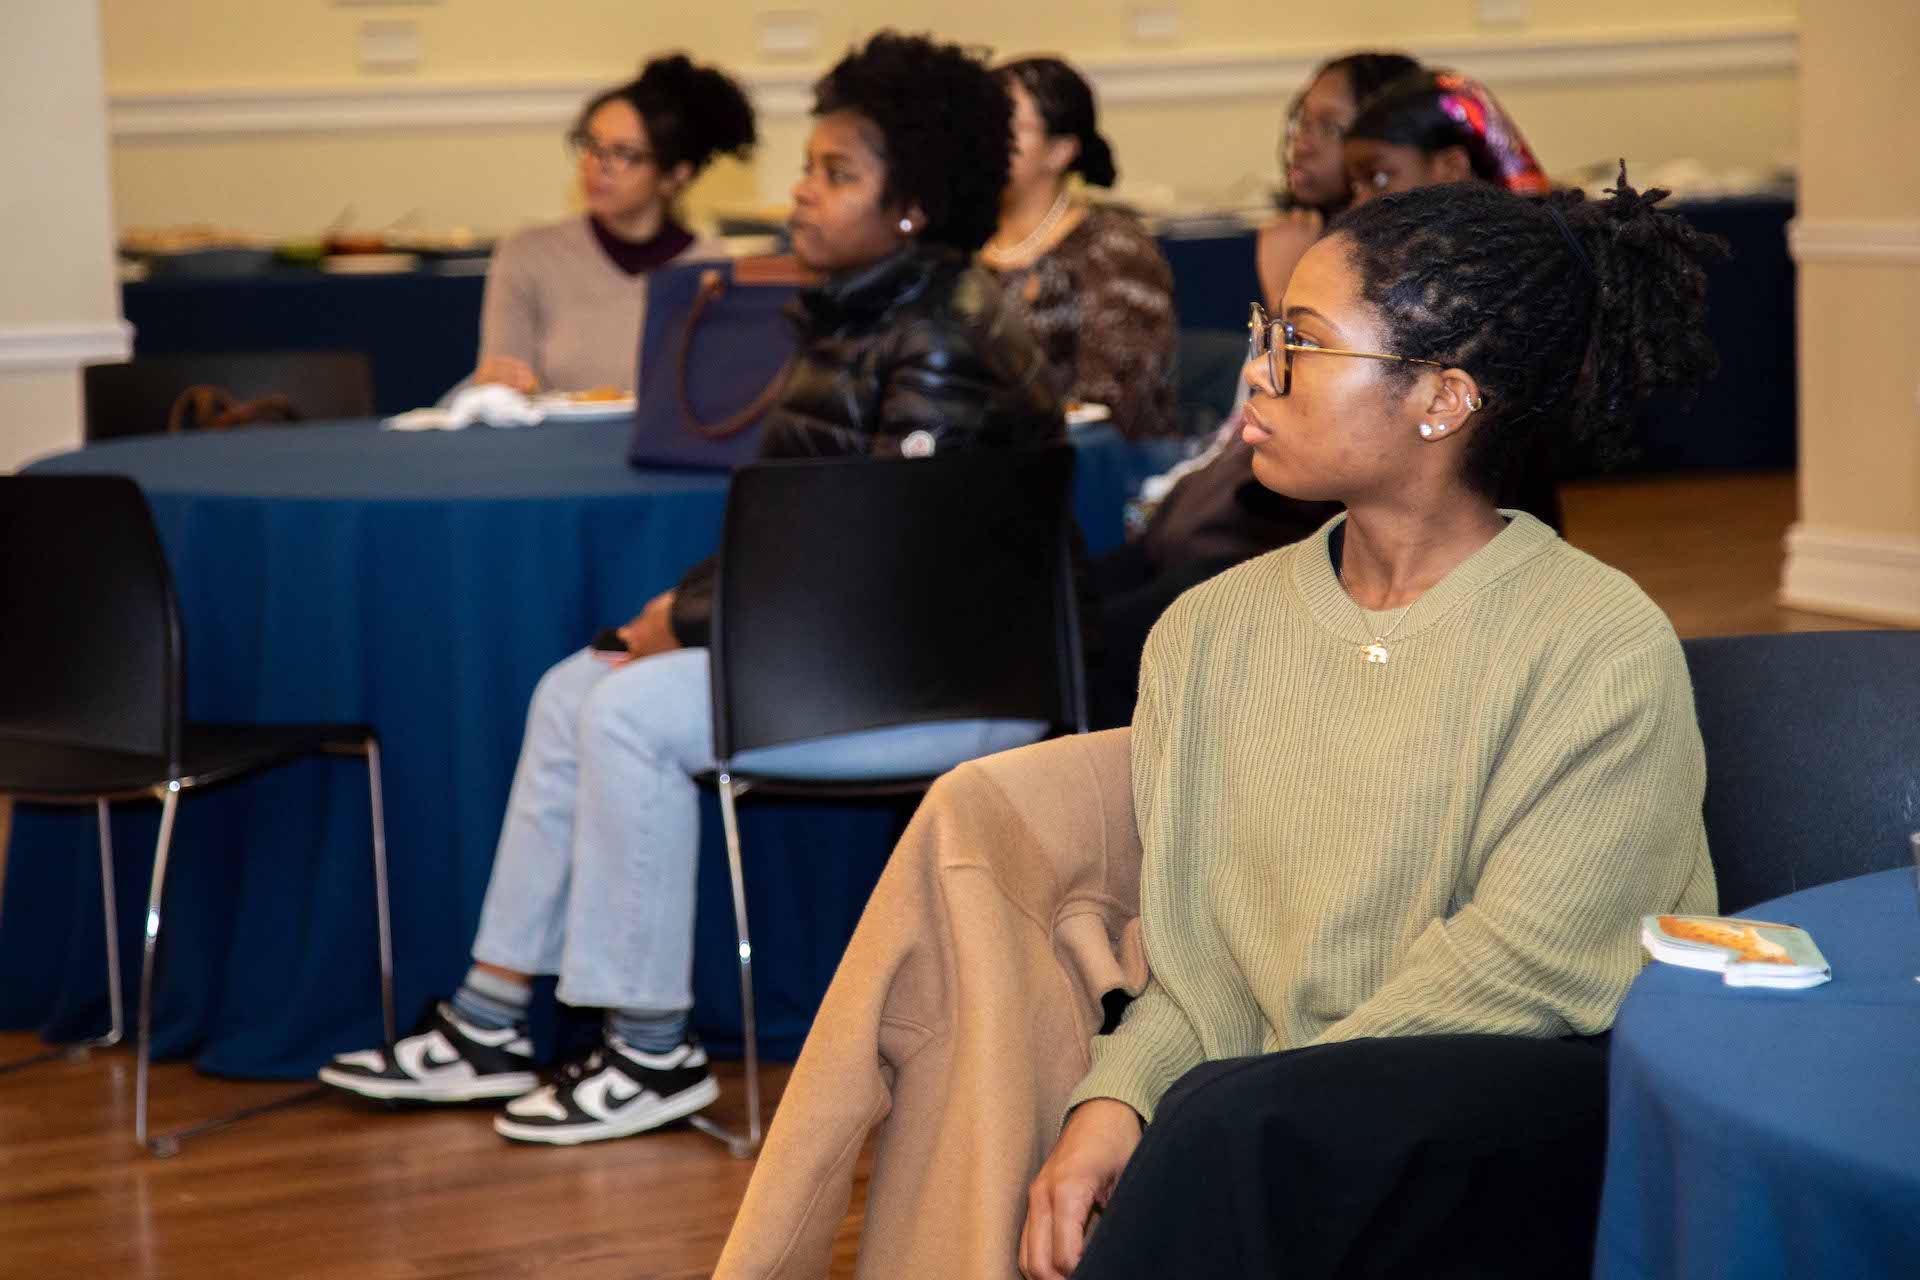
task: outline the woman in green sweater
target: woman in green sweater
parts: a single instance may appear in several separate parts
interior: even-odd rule
[[[1526,199],[1478,182],[1385,196],[1354,211],[1302,258],[1276,318],[1257,313],[1243,430],[1260,482],[1285,494],[1347,505],[1316,537],[1250,561],[1181,597],[1148,640],[1131,751],[1149,984],[1094,1052],[1054,1150],[1032,1185],[1019,1261],[1028,1276],[1582,1273],[1598,1188],[1606,1030],[1640,961],[1638,919],[1649,911],[1711,911],[1716,901],[1701,816],[1704,762],[1683,655],[1668,620],[1627,578],[1563,543],[1540,521],[1493,504],[1503,472],[1543,439],[1603,449],[1630,426],[1630,407],[1659,385],[1690,386],[1711,369],[1700,260],[1718,247],[1625,183],[1608,200]]]

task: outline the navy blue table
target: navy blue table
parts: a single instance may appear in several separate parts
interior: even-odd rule
[[[1920,1273],[1920,982],[1920,913],[1913,871],[1895,869],[1806,890],[1744,911],[1747,917],[1808,928],[1833,966],[1831,983],[1799,992],[1726,988],[1717,975],[1655,964],[1637,978],[1621,1009],[1612,1040],[1608,1155],[1595,1275],[1606,1279],[1686,1276],[1691,1280],[1890,1276]]]
[[[623,463],[627,422],[449,433],[385,433],[364,422],[110,442],[38,464],[34,471],[130,473],[148,495],[180,595],[186,642],[188,715],[204,720],[369,721],[383,739],[398,989],[403,1016],[459,980],[478,915],[531,691],[541,673],[602,626],[624,620],[715,546],[725,500],[724,475],[633,471]],[[155,1013],[157,1048],[219,1074],[303,1076],[336,1050],[379,1042],[366,796],[359,763],[313,760],[189,797],[180,807]],[[896,834],[895,809],[764,799],[742,806],[764,1044],[772,1054],[796,1050]],[[106,1012],[92,813],[21,805],[16,808],[0,938],[0,1027],[35,1028],[59,1039],[98,1031]],[[708,797],[695,942],[696,1025],[722,1052],[738,1041],[737,969],[717,805]],[[1108,427],[1078,433],[1077,511],[1095,552],[1116,544],[1131,452]],[[116,809],[115,853],[130,992],[159,810],[133,803]]]

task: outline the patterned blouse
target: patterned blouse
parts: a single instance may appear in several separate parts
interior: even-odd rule
[[[1104,404],[1112,410],[1114,426],[1129,440],[1177,434],[1182,429],[1177,409],[1176,336],[1172,271],[1153,236],[1136,217],[1119,209],[1095,206],[1057,246],[1026,267],[997,274],[1003,286],[1022,308],[1033,334],[1053,367],[1056,393],[1064,400]]]

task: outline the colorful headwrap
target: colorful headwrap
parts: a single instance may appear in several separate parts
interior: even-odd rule
[[[1461,146],[1469,153],[1476,178],[1494,182],[1519,195],[1543,195],[1550,190],[1549,182],[1513,120],[1480,82],[1454,71],[1424,69],[1389,86],[1365,103],[1346,136],[1353,139],[1375,139],[1393,144],[1412,145],[1430,155],[1451,146]]]
[[[1437,71],[1432,74],[1439,108],[1476,138],[1508,191],[1523,195],[1546,195],[1551,186],[1517,126],[1482,83],[1452,71]]]

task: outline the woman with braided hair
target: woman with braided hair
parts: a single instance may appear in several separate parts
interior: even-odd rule
[[[1290,114],[1287,134],[1289,183],[1296,193],[1342,192],[1343,202],[1309,214],[1297,209],[1261,231],[1260,276],[1264,306],[1277,311],[1293,266],[1338,212],[1388,192],[1450,182],[1483,181],[1526,196],[1545,193],[1549,183],[1517,125],[1481,84],[1455,72],[1427,70],[1399,55],[1360,52],[1330,62]],[[1089,675],[1089,718],[1096,729],[1127,723],[1137,696],[1139,659],[1150,627],[1181,592],[1254,555],[1306,536],[1334,513],[1332,507],[1259,484],[1249,472],[1250,451],[1230,420],[1204,453],[1148,484],[1160,489],[1139,535],[1095,564],[1095,578],[1102,605],[1101,632],[1106,651]],[[1520,508],[1561,532],[1564,527],[1554,460],[1538,453],[1511,467],[1498,497],[1502,506]],[[1342,104],[1328,86],[1352,84],[1355,98]]]
[[[1711,912],[1717,902],[1701,814],[1705,767],[1685,662],[1669,621],[1628,578],[1568,546],[1537,519],[1494,503],[1504,474],[1539,444],[1604,447],[1628,427],[1630,408],[1658,386],[1692,387],[1711,370],[1701,260],[1719,247],[1625,182],[1605,200],[1523,198],[1483,181],[1384,195],[1353,211],[1300,260],[1276,317],[1259,316],[1242,427],[1261,484],[1347,508],[1311,538],[1240,565],[1180,598],[1149,639],[1130,747],[1148,980],[1070,1098],[1064,1129],[1031,1188],[1019,1262],[1026,1276],[1583,1275],[1588,1267],[1604,1146],[1605,1032],[1639,964],[1638,921],[1649,912]]]

